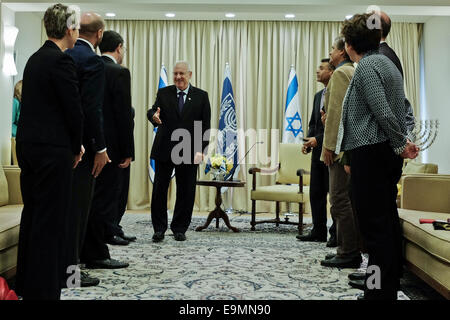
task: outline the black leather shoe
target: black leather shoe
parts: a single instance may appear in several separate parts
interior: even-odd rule
[[[123,238],[119,236],[112,236],[106,240],[106,243],[113,245],[128,245],[129,243],[129,241],[128,241]]]
[[[364,280],[350,280],[348,284],[352,287],[360,290],[364,290],[364,284],[365,286]]]
[[[88,262],[86,262],[86,268],[91,269],[116,269],[125,268],[129,266],[129,264],[127,263],[112,259],[106,259],[102,260],[95,260]]]
[[[309,233],[304,235],[297,235],[296,237],[298,240],[310,242],[325,242],[327,241],[327,237],[326,234],[323,236],[319,236],[316,234],[312,232]]]
[[[81,287],[86,287],[97,286],[100,282],[99,278],[91,277],[85,272],[81,271],[80,274]]]
[[[362,293],[357,296],[357,300],[366,300],[364,293]]]
[[[359,272],[353,272],[355,273],[350,273],[348,276],[349,280],[363,280],[364,282],[365,278],[365,273]]]
[[[333,258],[337,255],[334,253],[330,253],[332,254],[328,254],[325,256],[325,260],[328,260]]]
[[[331,236],[326,245],[326,247],[337,247],[337,238],[335,236]]]
[[[360,265],[362,260],[361,256],[359,256],[351,258],[347,258],[335,256],[335,257],[330,259],[321,261],[321,265],[326,267],[347,268],[359,268]]]
[[[123,234],[124,235],[119,236],[123,239],[127,241],[132,242],[136,241],[138,239],[134,236],[130,236]]]
[[[185,241],[186,239],[186,237],[184,233],[174,233],[174,239],[177,241]]]
[[[164,238],[164,233],[162,232],[156,232],[154,233],[152,238],[153,242],[161,242]]]

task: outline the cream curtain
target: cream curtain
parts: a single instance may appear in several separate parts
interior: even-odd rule
[[[131,168],[131,179],[128,209],[149,209],[152,185],[148,177],[148,165],[154,127],[146,119],[146,112],[152,105],[156,96],[161,66],[163,62],[168,70],[169,84],[173,83],[171,73],[175,60],[186,60],[190,62],[193,73],[191,84],[208,91],[212,109],[212,127],[217,128],[220,111],[220,101],[225,64],[229,62],[232,72],[232,83],[235,96],[238,126],[242,129],[268,129],[267,134],[257,138],[264,141],[259,152],[273,155],[274,145],[272,139],[281,141],[283,117],[290,66],[294,66],[297,73],[304,131],[306,132],[312,108],[314,94],[324,86],[316,82],[315,72],[322,58],[327,58],[334,38],[339,36],[341,22],[216,21],[161,21],[107,20],[106,30],[115,30],[123,36],[127,50],[124,63],[131,71],[133,105],[136,109],[135,126],[135,139],[136,159]],[[394,23],[388,42],[398,54],[403,64],[406,92],[417,114],[419,107],[419,58],[418,53],[421,25],[413,24]],[[249,164],[240,168],[239,178],[248,182],[246,188],[233,189],[233,208],[247,210],[250,206],[251,179],[248,173]],[[213,210],[215,190],[207,187],[197,187],[195,210]],[[174,208],[175,186],[173,181],[169,193],[169,208]],[[257,211],[274,211],[274,205],[270,203],[258,204]],[[257,183],[275,183],[275,176],[261,176]],[[251,145],[251,141],[240,147],[245,152]],[[270,133],[272,129],[280,129],[279,137]],[[205,178],[203,167],[199,171],[199,178]]]

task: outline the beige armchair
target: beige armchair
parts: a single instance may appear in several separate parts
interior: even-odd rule
[[[255,224],[266,223],[285,224],[298,225],[299,234],[301,234],[303,229],[303,215],[305,211],[305,206],[309,199],[309,189],[310,177],[309,173],[311,162],[311,153],[304,155],[301,151],[301,145],[297,144],[280,144],[279,153],[279,165],[272,169],[256,168],[249,169],[249,173],[253,176],[251,193],[252,207],[252,211],[251,230],[255,230]],[[276,201],[276,215],[275,219],[256,221],[256,200],[272,201]],[[280,219],[280,202],[298,203],[299,207],[299,222],[290,221],[287,216],[284,221]],[[256,186],[256,179],[257,173],[264,174],[276,174],[276,184],[267,186]]]
[[[397,199],[397,205],[400,209],[401,205],[401,201],[400,201],[402,193],[403,185],[403,177],[413,174],[438,174],[438,165],[431,163],[422,163],[409,160],[405,160],[403,168],[402,177],[397,185],[398,190]]]

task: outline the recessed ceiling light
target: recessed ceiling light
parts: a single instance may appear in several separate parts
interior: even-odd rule
[[[225,16],[228,18],[234,18],[236,15],[233,13],[227,13]]]
[[[286,14],[285,17],[286,18],[290,19],[295,18],[295,15],[293,14]]]
[[[114,17],[117,15],[114,13],[106,13],[106,16],[109,17]]]
[[[354,16],[352,15],[346,15],[345,19],[348,20],[352,18]]]
[[[173,13],[166,13],[165,16],[169,18],[174,18],[176,15]]]

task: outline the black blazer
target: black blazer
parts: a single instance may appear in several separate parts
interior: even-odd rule
[[[83,116],[81,108],[81,102],[75,65],[73,59],[62,51],[53,41],[46,41],[42,47],[30,57],[24,70],[23,80],[21,114],[20,114],[16,138],[18,142],[25,142],[45,144],[70,148],[74,154],[79,154],[81,149],[83,125]]]
[[[317,141],[317,147],[313,148],[312,153],[312,161],[320,161],[320,157],[322,150],[323,139],[324,131],[324,127],[321,120],[320,105],[323,89],[318,92],[314,95],[313,109],[309,123],[308,137],[315,137]]]
[[[403,71],[401,63],[398,57],[393,49],[389,47],[387,43],[385,42],[384,42],[380,44],[379,48],[379,52],[387,57],[395,64],[397,68],[400,72],[403,78]]]
[[[158,107],[160,108],[160,117],[162,124],[158,126],[158,130],[153,143],[151,154],[151,158],[160,161],[167,162],[171,161],[171,155],[172,149],[182,140],[176,141],[171,141],[172,133],[177,129],[186,129],[189,133],[191,137],[191,142],[190,155],[187,155],[182,152],[178,153],[186,159],[188,159],[193,163],[196,151],[206,153],[206,149],[209,143],[209,135],[211,112],[210,104],[207,92],[195,87],[191,85],[181,114],[178,109],[178,102],[176,85],[172,85],[158,90],[156,100],[152,108],[148,110],[147,115],[150,122],[155,126],[158,125],[153,122],[152,118]],[[201,121],[201,137],[199,132],[194,135],[194,121]]]
[[[93,52],[89,45],[83,41],[78,40],[73,48],[65,51],[74,59],[77,70],[78,79],[80,84],[81,102],[84,115],[84,128],[83,143],[87,152],[96,152],[106,148],[106,144],[104,136],[102,106],[104,95],[105,75],[104,64],[100,56]]]
[[[107,56],[103,56],[102,59],[105,64],[105,74],[106,78],[105,93],[103,103],[104,128],[106,144],[109,158],[114,162],[121,162],[123,159],[131,157],[134,161],[134,137],[133,133],[134,127],[134,115],[131,104],[131,78],[129,70],[117,64]]]

